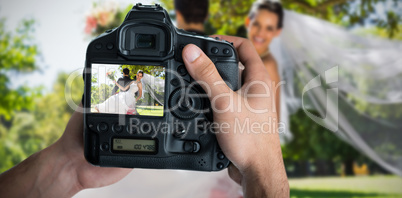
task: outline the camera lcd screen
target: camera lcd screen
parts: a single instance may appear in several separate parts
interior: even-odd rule
[[[155,152],[156,150],[155,140],[132,139],[127,139],[115,138],[113,140],[113,151],[122,151],[141,152]]]
[[[91,113],[118,114],[149,116],[155,116],[162,117],[164,112],[165,69],[163,66],[133,65],[103,64],[92,64],[91,77]]]

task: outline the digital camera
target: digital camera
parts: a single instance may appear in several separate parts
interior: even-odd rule
[[[201,48],[214,63],[219,73],[229,87],[233,90],[239,89],[239,78],[238,59],[235,49],[231,43],[217,38],[212,38],[175,28],[167,12],[159,5],[148,5],[136,4],[127,15],[124,21],[119,27],[105,32],[91,42],[87,48],[86,59],[86,66],[84,72],[85,89],[84,94],[84,143],[85,157],[91,164],[99,166],[137,168],[197,170],[202,171],[217,171],[226,168],[230,162],[222,152],[218,144],[212,127],[213,115],[210,102],[204,91],[199,84],[193,80],[186,70],[182,57],[182,49],[188,44],[194,44]]]

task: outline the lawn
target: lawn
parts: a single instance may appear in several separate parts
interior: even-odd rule
[[[163,116],[163,106],[137,106],[137,111],[139,114],[139,115],[156,116]]]
[[[154,116],[163,116],[163,110],[164,112],[163,106],[137,106],[137,108],[136,109],[139,115]],[[96,113],[98,112],[94,109],[96,108],[91,107],[91,112]]]
[[[320,197],[331,198],[389,198],[402,198],[402,178],[395,176],[361,176],[357,177],[319,177],[311,178],[289,179],[289,182],[291,190],[291,198],[316,198]]]

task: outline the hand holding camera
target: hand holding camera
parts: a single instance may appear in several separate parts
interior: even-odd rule
[[[233,180],[247,188],[244,192],[255,193],[252,197],[265,197],[266,195],[257,193],[262,193],[261,188],[268,189],[272,192],[276,190],[275,187],[283,187],[288,185],[281,152],[279,138],[276,127],[277,119],[276,113],[272,112],[273,100],[274,95],[270,86],[271,82],[270,78],[252,44],[248,40],[240,38],[227,36],[218,36],[227,41],[233,42],[240,60],[245,66],[243,73],[243,86],[237,91],[232,91],[223,81],[216,68],[209,58],[197,47],[193,45],[189,45],[184,48],[183,56],[186,67],[192,77],[201,84],[206,91],[209,90],[208,94],[210,101],[215,101],[213,119],[219,126],[228,126],[226,127],[215,128],[218,142],[224,153],[232,163],[228,170],[230,176]],[[239,128],[239,126],[246,126],[246,122],[251,122],[254,127]],[[286,195],[286,188],[281,188],[282,192]],[[228,97],[220,97],[225,94]],[[252,183],[249,181],[257,181]]]
[[[228,72],[222,72],[222,66],[232,66],[233,64],[222,64],[222,58],[207,55],[204,50],[192,44],[184,46],[180,54],[174,54],[184,62],[184,66],[190,75],[190,80],[198,83],[202,90],[196,89],[196,93],[205,92],[210,102],[207,106],[213,109],[214,134],[207,134],[210,147],[200,149],[195,146],[198,140],[192,143],[189,150],[180,139],[174,139],[172,148],[176,149],[175,156],[196,156],[181,158],[189,160],[201,157],[209,160],[206,169],[200,169],[202,163],[195,167],[192,161],[184,168],[202,170],[220,170],[228,164],[229,160],[233,163],[228,168],[230,177],[243,186],[245,197],[271,197],[275,196],[284,197],[290,195],[280,147],[278,133],[276,133],[276,114],[270,111],[273,101],[268,73],[251,43],[245,39],[225,36],[219,37],[232,43],[245,67],[243,74],[243,84],[241,88],[237,87],[238,78],[227,76]],[[12,169],[0,175],[0,185],[8,191],[0,190],[0,194],[6,197],[25,197],[29,196],[40,197],[66,197],[71,196],[83,189],[106,186],[117,182],[129,173],[132,169],[118,168],[106,168],[93,166],[87,162],[83,155],[84,149],[94,149],[94,158],[99,157],[99,148],[103,145],[98,143],[96,138],[83,137],[83,130],[88,126],[84,124],[84,114],[77,110],[69,121],[62,137],[55,143],[49,147],[33,155]],[[155,156],[156,147],[152,147],[157,141],[146,142],[135,138],[133,140],[143,144]],[[107,135],[108,129],[94,136],[101,136],[109,141],[122,135]],[[152,47],[153,37],[141,36],[141,40],[148,40],[139,46]],[[110,152],[110,148],[101,148],[111,153],[107,154],[113,161],[119,152]],[[135,157],[138,151],[128,150],[126,157]],[[237,65],[236,51],[232,51],[229,60],[235,60]],[[147,157],[140,158],[146,162],[148,158],[153,158],[149,153],[141,153]],[[134,165],[154,167],[147,163],[139,162]],[[170,96],[174,96],[174,90],[165,89],[165,93],[171,93]],[[213,167],[216,162],[221,163],[226,160],[227,164]],[[170,168],[183,168],[172,162]],[[187,106],[193,107],[194,101],[187,102]],[[231,46],[222,42],[214,43],[218,45]],[[105,163],[105,158],[101,158],[99,163]],[[226,83],[234,79],[235,84]],[[215,134],[220,147],[214,140]],[[107,159],[105,164],[110,164],[111,160]],[[122,141],[133,138],[116,139]],[[158,168],[166,168],[157,163]],[[248,122],[253,125],[241,125]],[[178,118],[173,112],[172,117]],[[199,116],[206,116],[200,112]],[[106,118],[113,119],[112,115]],[[125,137],[133,135],[128,133]],[[201,142],[199,146],[205,145]]]
[[[71,118],[62,137],[56,143],[42,151],[30,157],[19,165],[0,176],[0,184],[8,191],[0,193],[6,197],[14,196],[21,197],[36,195],[27,189],[40,189],[35,191],[38,195],[51,197],[63,195],[71,196],[83,189],[106,186],[117,182],[129,173],[133,169],[117,168],[105,168],[93,166],[86,161],[83,155],[83,113],[75,112]],[[286,180],[286,175],[281,157],[278,134],[246,133],[252,129],[246,129],[243,134],[234,133],[232,125],[230,129],[222,129],[221,133],[217,133],[218,142],[226,156],[230,159],[233,165],[229,166],[229,175],[236,181],[242,185],[246,192],[255,197],[262,197],[262,195],[288,195],[288,184]],[[267,73],[257,54],[249,41],[241,38],[231,37],[221,37],[224,39],[233,42],[239,54],[240,59],[245,66],[243,78],[245,82],[239,92],[234,92],[224,86],[212,86],[210,98],[212,101],[220,91],[242,98],[237,105],[246,106],[245,94],[241,93],[254,80],[261,80],[269,85],[270,81]],[[192,77],[197,80],[206,82],[208,84],[214,84],[221,81],[221,78],[207,56],[198,50],[196,46],[190,45],[184,48],[183,55],[186,67]],[[228,122],[237,117],[242,119],[251,118],[253,122],[263,124],[270,117],[275,119],[276,114],[256,114],[248,110],[237,113],[214,113],[214,120],[221,123]],[[272,97],[263,97],[250,100],[248,105],[255,108],[267,108],[272,101]],[[23,173],[24,177],[24,188],[20,187],[22,183],[14,177]],[[217,105],[224,109],[229,100],[221,99]],[[250,94],[260,93],[260,88],[250,86]]]
[[[266,113],[258,114],[244,107],[248,106],[258,109],[268,108],[272,101],[272,97],[268,97],[261,87],[250,85],[253,81],[260,81],[270,85],[268,74],[254,49],[249,41],[241,38],[222,36],[223,39],[233,42],[240,59],[245,66],[243,74],[244,84],[240,90],[235,92],[225,86],[211,86],[209,99],[217,101],[218,111],[226,108],[230,101],[228,97],[219,100],[215,97],[222,93],[226,93],[241,99],[234,107],[243,107],[242,112],[214,112],[214,121],[219,124],[226,123],[230,124],[229,128],[222,128],[216,135],[223,152],[232,163],[228,169],[230,177],[244,187],[246,193],[250,193],[252,197],[263,197],[263,195],[288,194],[288,185],[285,171],[283,165],[279,142],[278,133],[257,133],[258,131],[247,128],[241,133],[234,130],[236,124],[232,122],[237,118],[243,120],[252,119],[252,123],[264,124],[270,118],[276,118],[275,113]],[[106,168],[93,166],[86,161],[83,155],[83,141],[82,137],[83,129],[83,113],[75,112],[70,120],[62,137],[55,144],[39,153],[41,157],[40,162],[35,155],[28,162],[24,161],[22,165],[37,162],[43,166],[38,170],[32,169],[36,176],[46,171],[53,170],[57,177],[67,176],[55,183],[54,186],[64,186],[65,194],[70,196],[84,189],[105,186],[115,183],[129,173],[132,169],[120,168]],[[219,84],[222,80],[211,60],[194,45],[187,45],[183,51],[183,55],[186,68],[193,78],[208,85]],[[262,97],[251,98],[246,96],[259,93]],[[69,169],[63,169],[64,165],[68,165]],[[49,191],[57,189],[48,188]],[[246,95],[246,89],[250,90]],[[55,162],[57,165],[47,162]],[[74,188],[70,187],[74,184]],[[48,192],[51,194],[56,192]]]
[[[168,169],[179,169],[205,171],[218,171],[227,167],[230,162],[224,154],[218,144],[215,135],[213,115],[211,102],[199,83],[190,76],[184,64],[182,56],[183,48],[188,44],[193,44],[199,47],[211,61],[215,69],[222,78],[221,83],[232,90],[237,90],[240,86],[237,54],[232,44],[224,40],[198,35],[178,29],[173,25],[166,10],[158,5],[153,6],[136,4],[127,15],[123,23],[117,28],[107,31],[91,42],[87,48],[86,65],[84,76],[85,82],[84,103],[84,139],[85,157],[91,163],[98,166],[137,168]],[[126,76],[118,84],[120,91],[117,95],[109,94],[104,88],[110,86],[106,80],[111,75],[119,72],[119,70],[129,70],[132,74],[137,73],[134,81]],[[143,91],[147,94],[146,101],[140,101],[136,94],[142,95]]]

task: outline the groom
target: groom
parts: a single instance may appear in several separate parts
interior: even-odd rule
[[[124,68],[123,71],[123,77],[118,79],[117,83],[123,87],[125,87],[132,81],[130,77],[129,76],[130,70],[128,68]],[[118,89],[119,89],[117,85],[116,84],[112,91],[112,95],[115,95]],[[119,91],[125,92],[129,90],[129,87],[128,89],[124,91],[122,90]]]

